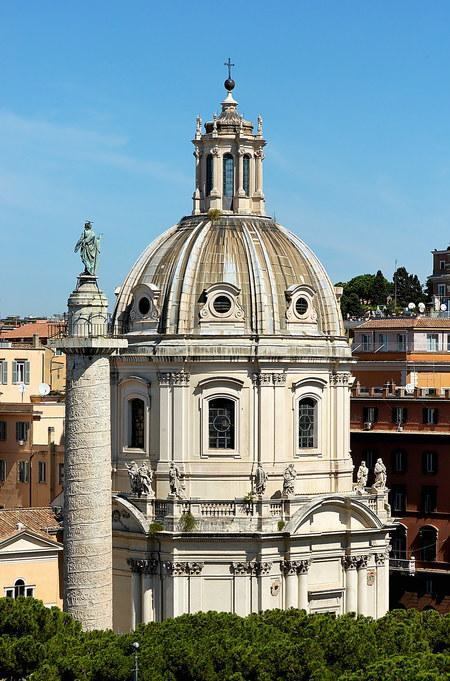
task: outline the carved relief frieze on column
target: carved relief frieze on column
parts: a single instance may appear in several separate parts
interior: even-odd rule
[[[165,562],[164,566],[168,574],[172,576],[191,575],[197,575],[201,574],[204,564],[203,562]]]

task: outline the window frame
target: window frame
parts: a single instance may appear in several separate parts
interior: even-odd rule
[[[5,482],[7,478],[7,461],[4,459],[0,459],[0,482]]]
[[[217,450],[231,452],[235,452],[236,434],[236,401],[228,397],[212,397],[208,399],[208,449],[216,451]],[[212,403],[219,401],[228,402],[232,407],[232,435],[230,435],[230,441],[233,446],[225,447],[215,446],[211,444],[212,439],[211,434],[211,415]],[[218,438],[216,435],[216,443]]]
[[[22,459],[17,461],[17,482],[23,484],[30,484],[30,461],[27,459]]]
[[[301,453],[317,450],[318,432],[318,402],[316,397],[313,397],[309,396],[303,396],[297,401],[296,422],[297,450]],[[299,414],[302,408],[302,404],[307,402],[312,403],[313,425],[313,434],[300,436],[300,420],[303,415]],[[299,443],[301,437],[312,439],[312,446],[303,446]],[[309,409],[311,405],[307,404]]]
[[[293,385],[294,392],[292,405],[293,411],[293,417],[292,421],[293,425],[293,450],[295,458],[306,458],[311,457],[316,458],[325,456],[323,449],[327,441],[327,400],[324,399],[324,391],[328,384],[322,377],[310,377],[302,379]],[[316,402],[316,440],[314,448],[300,448],[298,439],[299,437],[299,402],[305,398],[310,398]]]
[[[8,363],[7,359],[1,357],[0,362],[0,384],[5,385],[8,383]]]
[[[38,461],[38,483],[42,484],[46,484],[47,480],[47,470],[46,461]]]
[[[423,425],[438,425],[439,421],[439,409],[436,407],[423,407]]]
[[[117,436],[121,449],[123,455],[144,454],[150,457],[151,433],[151,420],[152,416],[151,403],[151,382],[139,376],[126,376],[119,381],[119,402],[121,414],[121,418],[118,424]],[[129,445],[131,441],[131,434],[130,429],[131,425],[130,416],[131,408],[130,401],[134,399],[141,399],[144,403],[144,449],[134,448]]]
[[[419,542],[419,552],[420,560],[426,562],[434,562],[437,560],[438,546],[438,529],[431,525],[423,525],[419,530],[418,536]],[[430,558],[428,554],[424,552],[431,549],[432,545],[425,543],[423,538],[425,533],[434,534],[434,557]],[[428,539],[425,541],[429,541]]]
[[[407,490],[405,485],[392,485],[391,490],[391,505],[393,513],[402,513],[406,512],[407,508]],[[397,505],[396,503],[397,499],[397,495],[400,495],[401,503]]]
[[[363,423],[367,423],[369,422],[373,424],[377,423],[378,421],[378,407],[374,406],[364,406],[363,409],[362,413],[362,417]],[[373,417],[373,419],[369,418],[369,417],[372,413]]]
[[[428,333],[426,334],[427,346],[427,352],[438,352],[439,350],[439,334],[437,333]]]
[[[392,452],[391,457],[391,465],[393,473],[401,474],[406,473],[408,466],[408,456],[406,451],[402,449],[397,449]]]
[[[250,197],[251,193],[250,188],[250,168],[251,158],[250,154],[244,154],[242,164],[243,171],[242,186],[246,197]]]
[[[146,436],[146,404],[143,396],[136,396],[132,397],[129,397],[127,401],[127,408],[128,412],[127,417],[127,449],[141,452],[145,452]],[[142,404],[143,432],[142,435],[142,446],[133,443],[133,405],[138,401]]]
[[[405,425],[408,421],[408,411],[407,407],[401,406],[393,406],[391,415],[392,423],[396,425]],[[398,417],[401,416],[401,418]]]
[[[251,418],[243,420],[242,415],[243,411],[250,415],[249,390],[244,390],[244,382],[234,377],[214,376],[200,381],[195,389],[195,393],[198,397],[199,431],[200,438],[199,445],[201,459],[214,458],[214,459],[229,458],[241,459],[244,453],[248,455],[247,446]],[[209,448],[209,402],[215,399],[230,399],[235,403],[234,414],[234,449]]]
[[[439,460],[438,453],[434,451],[427,450],[422,453],[422,473],[425,475],[436,475],[438,471]],[[429,457],[431,457],[431,461],[435,463],[431,467],[431,471],[429,464],[428,466]]]
[[[423,515],[429,515],[437,512],[437,494],[438,490],[436,485],[423,485],[421,488],[421,510]]]
[[[1,420],[0,421],[0,441],[6,441],[8,436],[8,432],[7,421]]]
[[[16,421],[16,442],[21,442],[25,443],[28,442],[30,431],[30,422],[26,421]],[[20,434],[19,430],[22,430],[22,437]]]

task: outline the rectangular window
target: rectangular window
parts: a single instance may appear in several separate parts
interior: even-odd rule
[[[30,384],[30,364],[28,360],[14,360],[13,365],[13,384],[21,384],[19,383]]]
[[[437,334],[427,334],[427,351],[430,352],[437,352],[439,347],[439,335]]]
[[[5,421],[0,421],[0,441],[5,441],[7,438],[7,422]]]
[[[440,298],[444,298],[446,290],[445,289],[445,284],[438,284],[438,297]]]
[[[447,351],[450,351],[450,335],[447,335]]]
[[[7,368],[8,368],[6,360],[2,359],[1,361],[0,359],[0,383],[3,384],[7,384],[8,380],[7,379]]]
[[[426,407],[428,408],[423,408],[423,423],[429,425],[437,425],[438,423],[438,409],[434,407]]]
[[[406,488],[403,486],[393,485],[391,491],[391,500],[392,510],[396,513],[402,513],[406,511]]]
[[[444,270],[445,268],[445,262],[444,260],[440,260],[440,270]]]
[[[362,456],[362,460],[365,460],[367,468],[371,470],[374,468],[375,463],[376,459],[376,455],[375,451],[371,449],[368,449],[363,451]]]
[[[46,481],[46,462],[42,461],[38,461],[38,479],[39,483],[45,483]]]
[[[421,493],[422,500],[422,510],[424,514],[432,513],[436,511],[437,503],[437,491],[436,487],[428,486],[422,487],[422,495]]]
[[[397,425],[402,425],[406,423],[407,421],[407,408],[405,407],[396,407],[392,408],[392,423],[396,424]]]
[[[405,352],[406,350],[406,334],[400,333],[401,334],[397,334],[397,351],[401,352]]]
[[[7,470],[6,461],[4,460],[0,460],[0,482],[4,482],[6,479],[6,474]]]
[[[378,345],[376,349],[378,351],[384,352],[388,351],[388,339],[387,334],[383,334],[382,333],[378,334]]]
[[[407,454],[402,450],[398,450],[393,452],[392,457],[392,468],[394,472],[399,473],[405,473],[407,466]]]
[[[32,598],[34,595],[34,587],[26,587],[25,590],[25,596],[28,597]]]
[[[438,456],[436,452],[427,451],[429,452],[423,452],[422,457],[422,472],[425,474],[436,474],[438,470]]]
[[[372,346],[371,340],[371,336],[367,334],[362,334],[361,339],[361,341],[362,351],[367,352],[371,350],[371,344]]]
[[[28,439],[29,428],[30,426],[29,422],[18,421],[16,424],[16,441],[20,443],[20,442],[25,443]]]
[[[5,597],[10,598],[14,598],[14,588],[5,588],[4,594],[5,592]]]
[[[376,423],[378,420],[378,408],[376,407],[364,407],[363,410],[363,422],[366,423]]]
[[[29,461],[25,460],[27,461],[18,461],[17,465],[18,477],[18,482],[24,483],[28,483],[29,481]]]
[[[59,485],[63,486],[64,484],[64,465],[63,463],[59,463],[58,466],[58,479]]]

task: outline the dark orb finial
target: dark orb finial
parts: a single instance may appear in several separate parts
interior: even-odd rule
[[[229,92],[230,92],[234,89],[235,85],[235,81],[232,79],[231,74],[231,68],[235,66],[235,64],[231,63],[231,59],[229,58],[228,57],[228,61],[223,64],[228,68],[228,78],[225,80],[224,85],[225,89]]]

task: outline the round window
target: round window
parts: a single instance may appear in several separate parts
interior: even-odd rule
[[[230,418],[225,414],[220,414],[215,416],[213,420],[213,425],[214,429],[218,432],[222,432],[223,433],[229,431],[231,424]]]
[[[222,295],[220,295],[215,298],[213,302],[213,306],[215,311],[220,314],[224,314],[230,311],[232,303],[229,297]]]
[[[295,308],[297,315],[301,316],[305,315],[308,309],[308,302],[304,297],[300,297],[296,300],[295,304]]]
[[[138,305],[139,312],[143,315],[147,315],[150,310],[150,302],[149,298],[144,296],[144,297],[140,298]]]

